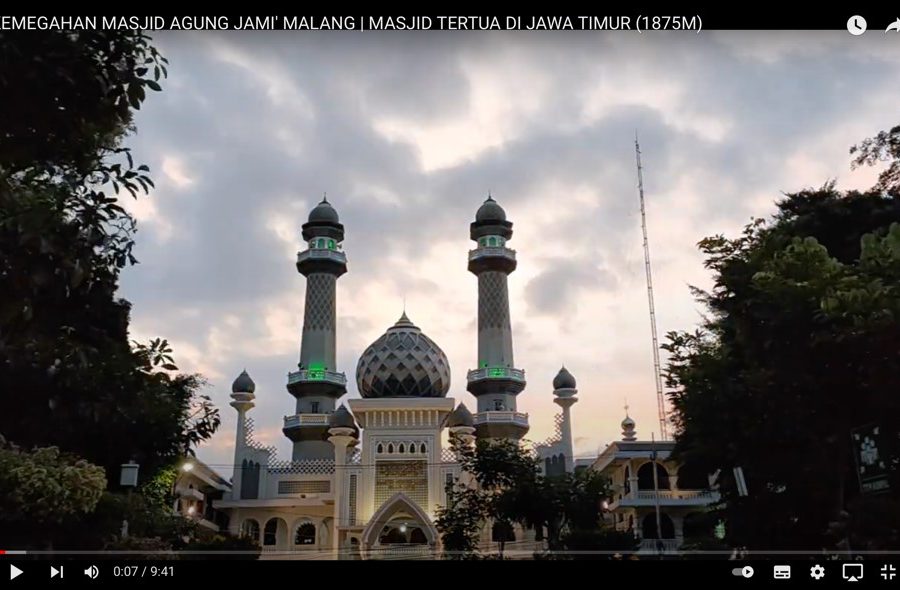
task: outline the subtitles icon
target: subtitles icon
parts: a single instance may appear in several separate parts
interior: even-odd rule
[[[860,581],[863,577],[863,563],[844,563],[842,573],[844,579],[850,582],[855,582]]]
[[[774,565],[773,575],[774,579],[791,579],[791,565]]]

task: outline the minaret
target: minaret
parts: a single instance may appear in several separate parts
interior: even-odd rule
[[[236,431],[234,457],[235,473],[232,479],[232,492],[234,498],[241,498],[242,473],[238,471],[238,466],[242,465],[247,438],[246,428],[247,412],[254,407],[255,391],[255,384],[245,369],[240,374],[233,382],[231,398],[234,400],[229,404],[236,409],[238,413]]]
[[[348,449],[358,444],[359,430],[353,417],[343,404],[329,417],[328,425],[329,441],[332,444],[335,464],[335,471],[333,492],[335,500],[335,516],[331,533],[332,548],[336,553],[340,550],[341,542],[339,527],[349,526],[348,503],[344,501],[347,473],[346,467],[348,456]]]
[[[346,392],[346,376],[336,370],[336,280],[347,271],[346,257],[342,249],[344,230],[335,208],[324,198],[311,212],[307,223],[302,226],[302,237],[309,247],[298,253],[297,270],[307,278],[307,285],[300,355],[299,370],[288,374],[287,390],[297,398],[295,415],[285,417],[283,433],[294,442],[293,460],[312,459],[327,459],[333,457],[333,447],[328,441],[328,414],[334,412],[336,400]]]
[[[468,270],[478,277],[478,368],[467,372],[468,390],[477,398],[476,435],[482,438],[522,438],[529,428],[527,414],[516,412],[516,397],[526,386],[524,371],[514,366],[507,279],[516,268],[515,251],[506,247],[506,241],[512,238],[512,223],[506,220],[505,211],[489,196],[476,213],[476,219],[470,226],[470,238],[478,243],[476,249],[469,251]]]
[[[554,402],[562,408],[561,441],[565,458],[565,471],[574,472],[574,455],[571,416],[570,408],[578,401],[575,377],[563,366],[553,381],[554,393]]]

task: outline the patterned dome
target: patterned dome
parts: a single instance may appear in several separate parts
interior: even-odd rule
[[[406,317],[405,311],[398,322],[366,349],[358,363],[356,377],[359,390],[362,398],[425,397],[445,397],[450,387],[450,371],[448,359],[440,348]]]

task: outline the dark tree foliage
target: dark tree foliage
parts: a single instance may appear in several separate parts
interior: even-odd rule
[[[880,173],[878,183],[875,188],[882,191],[900,193],[900,124],[887,131],[881,131],[875,136],[867,139],[850,149],[850,154],[854,156],[853,164],[854,168],[865,165],[870,166],[886,162],[888,166]]]
[[[618,543],[620,537],[608,535],[602,520],[602,503],[609,495],[609,481],[591,469],[547,478],[540,474],[537,460],[516,442],[479,440],[474,447],[453,445],[457,452],[463,473],[472,479],[450,488],[448,496],[448,506],[439,510],[436,525],[441,534],[444,546],[464,555],[477,549],[479,533],[486,522],[491,522],[492,535],[502,554],[505,543],[509,541],[513,522],[538,532],[538,539],[543,538],[550,552],[599,550],[614,545],[617,550],[632,550],[635,538],[629,536],[626,543]]]
[[[53,445],[107,468],[109,481],[118,481],[118,466],[132,458],[141,464],[141,476],[148,477],[212,434],[220,421],[208,398],[197,393],[203,382],[199,376],[177,374],[167,342],[159,339],[147,345],[133,345],[128,338],[130,303],[116,297],[120,270],[136,262],[132,254],[135,222],[120,204],[118,195],[127,191],[133,198],[153,185],[145,165],[136,165],[121,140],[132,130],[132,111],[139,108],[148,90],[160,90],[159,81],[166,73],[166,62],[142,33],[125,31],[94,31],[29,34],[0,33],[0,402],[10,410],[0,415],[0,433],[23,447]]]
[[[900,429],[900,269],[900,200],[896,191],[839,192],[830,185],[785,196],[772,220],[755,220],[735,240],[716,235],[699,243],[715,281],[711,292],[694,291],[710,313],[699,331],[669,333],[667,378],[677,431],[676,455],[681,460],[719,474],[728,542],[733,546],[761,549],[816,549],[834,547],[889,548],[898,534],[866,528],[851,446],[851,429],[876,422],[891,434],[893,444]],[[743,468],[750,495],[739,497],[731,474],[737,465]],[[895,506],[900,484],[894,476],[892,492]],[[896,467],[898,448],[886,449]]]

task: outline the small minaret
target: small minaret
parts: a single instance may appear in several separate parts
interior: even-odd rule
[[[625,406],[626,415],[621,424],[622,429],[623,441],[629,442],[633,442],[637,440],[636,429],[635,431],[636,423],[628,414],[628,405]]]
[[[346,486],[348,449],[358,443],[359,429],[354,418],[343,404],[329,417],[328,424],[329,441],[333,446],[335,469],[334,484],[335,512],[334,527],[331,532],[332,546],[333,550],[338,551],[340,547],[339,528],[349,525],[348,503],[344,501],[344,490]]]
[[[470,237],[478,246],[469,252],[468,270],[478,277],[478,367],[467,374],[467,390],[477,398],[477,414],[474,421],[478,437],[521,439],[529,429],[527,414],[517,413],[516,397],[526,386],[524,370],[515,368],[509,307],[508,277],[517,267],[515,251],[506,247],[506,243],[512,236],[512,223],[506,219],[505,210],[489,196],[476,213],[476,219],[470,226]]]
[[[234,463],[236,472],[232,479],[232,493],[234,498],[241,498],[241,473],[237,473],[238,466],[242,465],[242,461],[247,439],[246,426],[247,412],[254,407],[255,391],[255,384],[245,369],[239,375],[232,384],[231,404],[238,412],[235,440]]]
[[[346,376],[336,368],[336,280],[347,271],[346,256],[342,250],[344,229],[335,210],[325,198],[311,212],[307,222],[302,227],[302,236],[309,248],[299,252],[296,265],[298,272],[307,278],[307,284],[299,366],[299,370],[288,374],[287,390],[296,397],[296,415],[285,417],[283,433],[294,442],[293,460],[331,458],[333,450],[328,441],[327,414],[334,412],[336,400],[346,393]]]
[[[463,447],[471,447],[475,440],[475,436],[474,417],[464,404],[460,403],[452,413],[448,417],[447,424],[451,440],[455,440],[457,444],[457,460],[461,460],[461,451]],[[464,470],[460,475],[459,482],[466,486],[472,485],[474,481],[474,475]]]
[[[570,408],[578,401],[575,377],[563,366],[553,380],[553,388],[554,402],[562,408],[561,441],[565,458],[565,471],[570,472],[574,471],[573,433]]]

